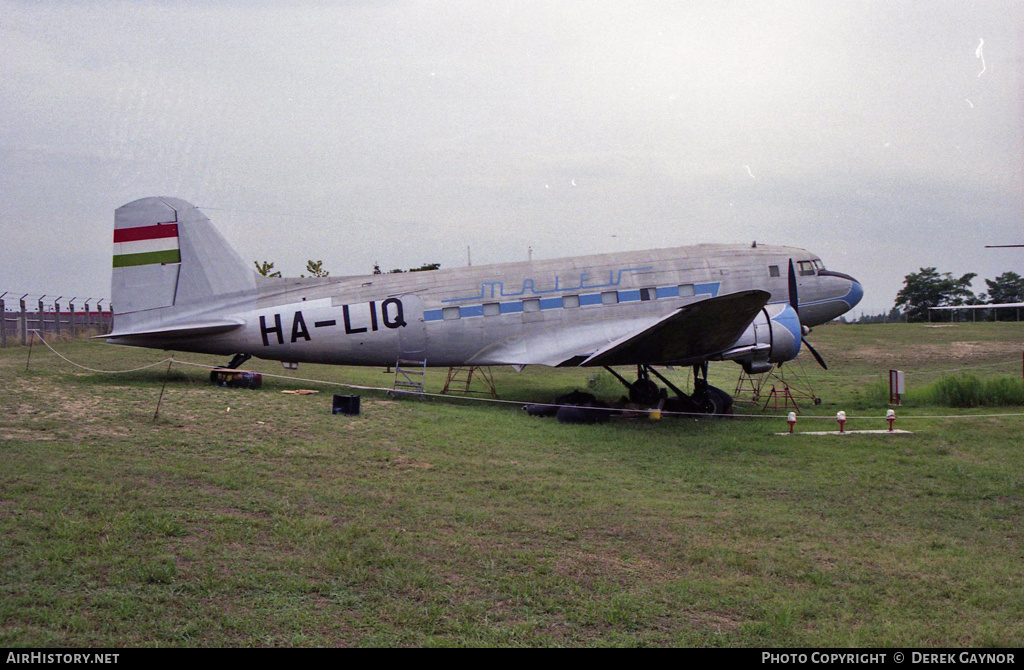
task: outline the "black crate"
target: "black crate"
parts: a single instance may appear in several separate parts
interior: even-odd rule
[[[356,395],[336,395],[333,396],[332,414],[343,414],[349,416],[355,416],[360,414],[360,396]]]

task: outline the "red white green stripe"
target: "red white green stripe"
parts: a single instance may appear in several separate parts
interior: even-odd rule
[[[155,225],[114,229],[114,244],[113,267],[125,267],[152,264],[180,263],[180,256],[178,236],[178,227],[176,223],[163,223]]]

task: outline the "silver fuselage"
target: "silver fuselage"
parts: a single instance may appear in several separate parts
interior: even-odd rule
[[[352,365],[392,365],[402,355],[426,361],[429,366],[558,363],[568,343],[612,342],[689,304],[712,297],[758,288],[771,294],[769,305],[789,303],[788,268],[791,260],[805,270],[794,273],[799,291],[799,322],[808,327],[827,322],[849,311],[862,298],[862,286],[851,277],[822,270],[818,256],[805,250],[790,247],[735,245],[701,245],[419,272],[318,279],[259,279],[254,290],[219,296],[216,300],[175,306],[175,320],[200,323],[214,317],[238,322],[239,328],[192,338],[115,337],[117,343],[216,354],[246,353],[265,359]]]

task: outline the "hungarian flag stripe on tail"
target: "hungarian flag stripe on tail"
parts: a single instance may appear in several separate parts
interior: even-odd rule
[[[114,244],[113,267],[125,267],[152,264],[180,263],[180,256],[178,234],[178,227],[176,223],[163,223],[154,225],[115,229],[114,234]]]

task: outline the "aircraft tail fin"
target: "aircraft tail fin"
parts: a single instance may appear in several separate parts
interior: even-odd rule
[[[129,331],[154,322],[173,321],[214,298],[253,290],[256,286],[255,273],[230,246],[198,208],[180,199],[164,197],[147,197],[124,205],[115,211],[113,266],[111,298],[119,331]]]

